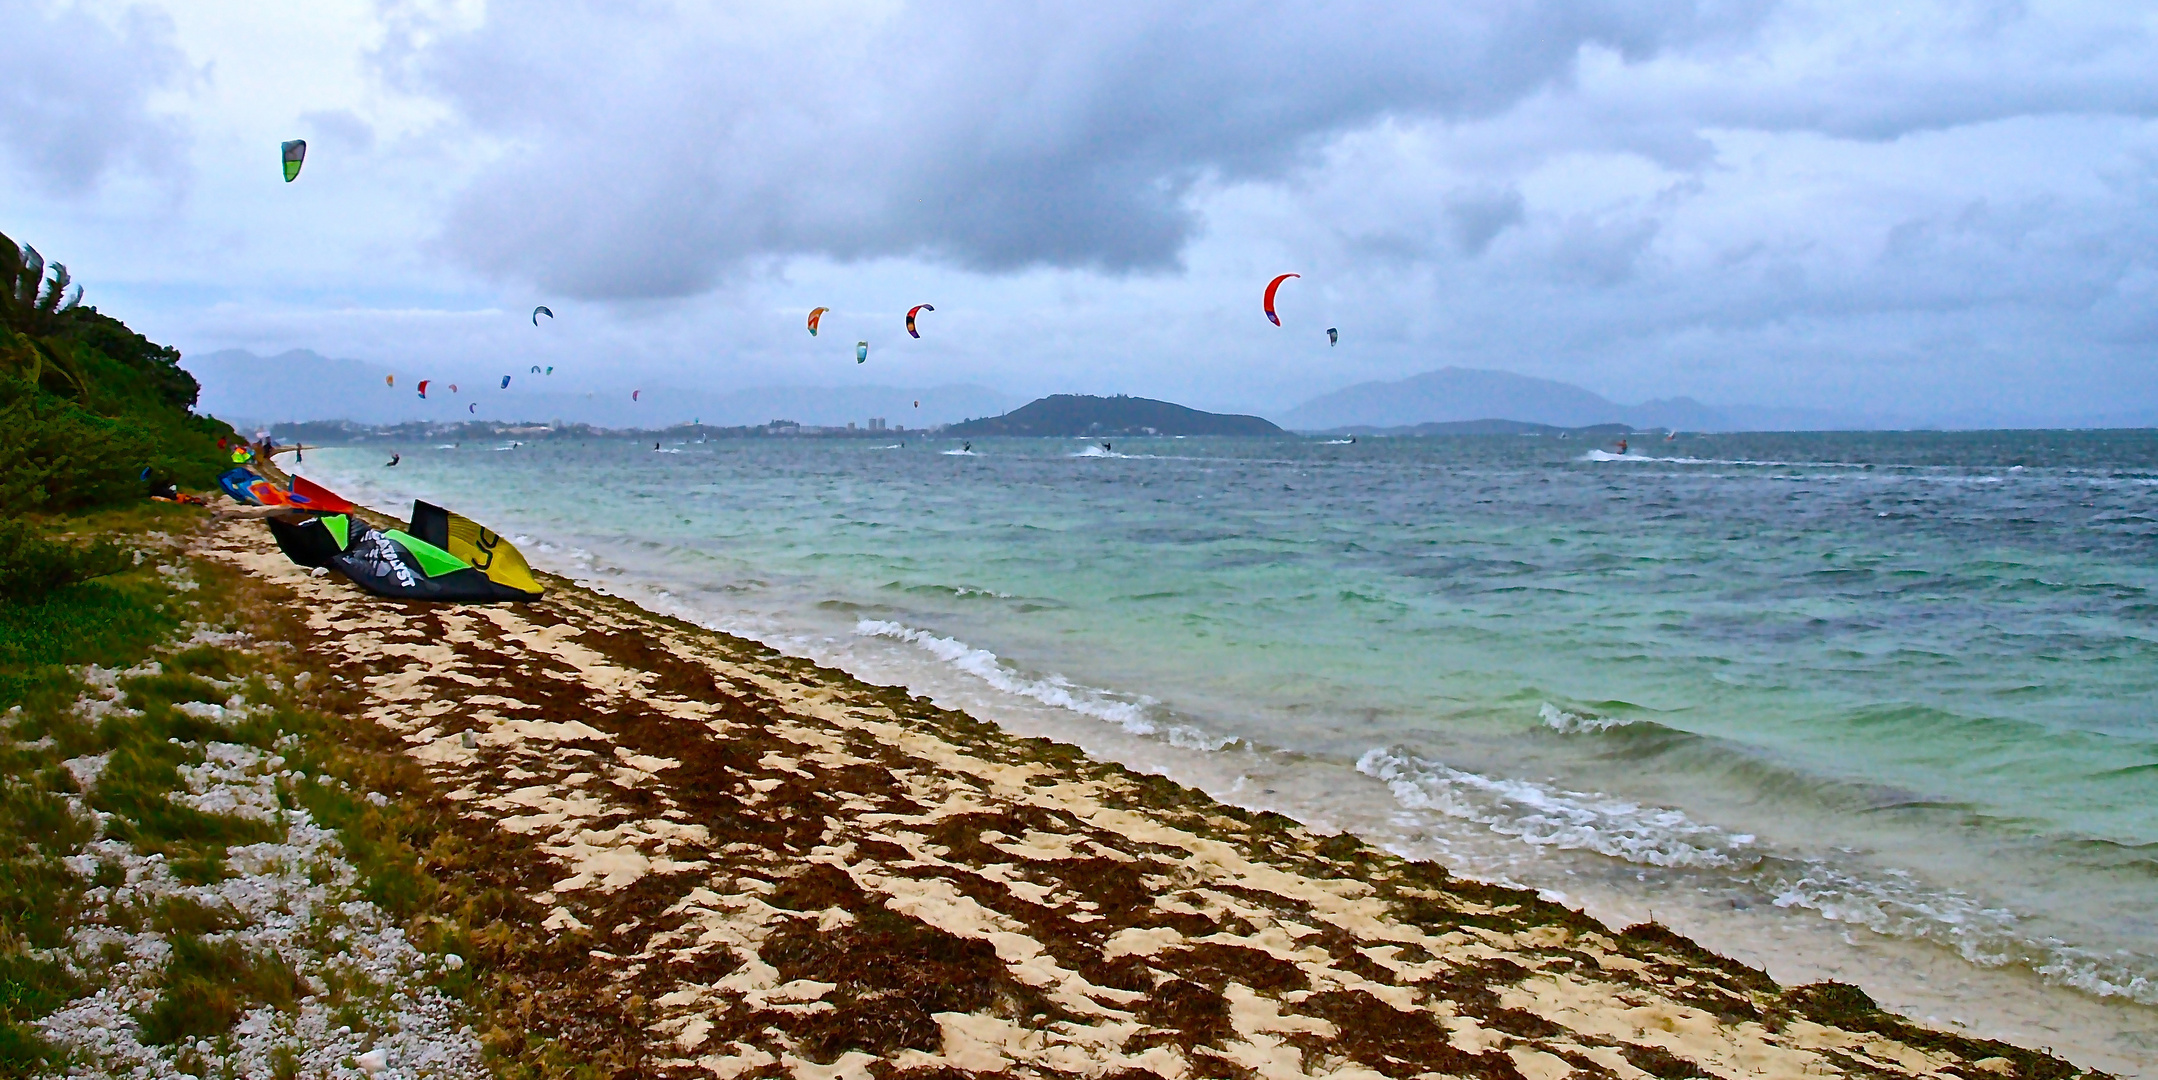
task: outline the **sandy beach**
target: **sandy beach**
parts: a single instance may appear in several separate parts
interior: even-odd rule
[[[468,874],[494,925],[477,934],[476,958],[495,981],[506,1014],[571,1058],[612,1075],[833,1078],[939,1075],[1509,1077],[1870,1076],[2059,1077],[2080,1071],[2044,1053],[1928,1030],[1877,1010],[1853,987],[1786,987],[1654,925],[1618,930],[1529,893],[1473,882],[1081,755],[1069,746],[1013,737],[962,714],[552,579],[538,604],[464,607],[390,603],[288,562],[252,512],[222,510],[194,553],[243,569],[307,613],[298,648],[341,680],[355,714],[387,731],[424,770],[429,785],[399,795],[454,807],[457,843],[427,852],[434,875]]]

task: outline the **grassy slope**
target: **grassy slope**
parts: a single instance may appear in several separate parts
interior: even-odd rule
[[[281,783],[279,799],[337,830],[347,857],[363,874],[360,895],[406,923],[407,934],[424,949],[468,951],[467,898],[425,874],[420,855],[440,833],[436,801],[415,767],[354,714],[328,672],[308,671],[295,651],[261,644],[287,634],[293,614],[236,572],[165,549],[127,573],[66,588],[0,618],[0,708],[10,729],[0,744],[0,1076],[25,1076],[58,1061],[27,1023],[98,987],[115,956],[69,965],[63,953],[72,929],[98,924],[165,930],[174,946],[157,1004],[140,1018],[148,1042],[219,1036],[246,1009],[263,1003],[289,1009],[301,992],[288,965],[233,940],[204,937],[232,927],[229,915],[188,904],[87,906],[84,894],[116,871],[102,865],[87,879],[63,863],[101,835],[164,856],[182,880],[212,880],[223,874],[226,847],[270,838],[264,822],[190,809],[165,796],[179,784],[178,767],[203,763],[203,744],[213,739],[278,751],[302,778]],[[71,523],[80,532],[125,528],[187,532],[201,512],[175,507],[144,507],[83,517]],[[86,689],[84,664],[117,671],[122,708],[87,718],[76,702]],[[177,708],[187,702],[223,702],[235,691],[251,701],[279,703],[235,726],[222,726]],[[86,807],[107,816],[101,824],[67,805],[81,790],[63,761],[110,754]],[[341,1018],[357,1028],[370,1022],[364,987],[331,985],[327,994],[354,998]],[[438,984],[456,996],[471,993],[473,972],[470,967]],[[378,805],[358,796],[368,790],[410,795]]]

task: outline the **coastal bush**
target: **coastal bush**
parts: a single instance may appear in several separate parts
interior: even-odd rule
[[[81,289],[62,267],[0,233],[0,513],[67,510],[140,498],[148,492],[143,475],[199,489],[211,485],[222,464],[216,443],[232,429],[192,413],[200,386],[179,364],[179,351],[150,341],[116,319],[80,304]]]
[[[19,602],[43,598],[66,586],[120,572],[134,564],[132,550],[102,539],[83,546],[49,539],[22,519],[0,519],[0,601]]]
[[[98,416],[77,405],[11,377],[0,377],[0,514],[64,511],[118,502],[143,496],[148,488],[139,478],[143,468],[171,467],[148,434],[126,420]]]

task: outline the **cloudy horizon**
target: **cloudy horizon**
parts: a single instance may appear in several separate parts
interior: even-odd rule
[[[338,1],[264,17],[239,4],[1,1],[0,230],[70,266],[94,304],[186,352],[303,350],[452,379],[553,364],[567,388],[983,384],[1019,398],[1050,392],[1131,393],[1261,415],[1350,384],[1459,365],[1565,381],[1622,402],[1679,396],[1948,424],[2158,424],[2158,6],[1992,2],[1874,5],[1747,0],[1401,5],[838,3],[696,8]],[[310,142],[303,176],[283,184],[275,148],[288,137]],[[1279,329],[1259,313],[1259,289],[1285,271]],[[926,301],[921,340],[906,337],[902,312]],[[833,308],[816,339],[801,324],[812,306]]]

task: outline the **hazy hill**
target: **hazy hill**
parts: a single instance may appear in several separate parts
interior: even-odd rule
[[[1498,419],[1434,422],[1415,425],[1379,428],[1368,425],[1353,425],[1331,429],[1328,434],[1366,435],[1392,437],[1421,437],[1477,435],[1568,435],[1578,437],[1597,437],[1626,434],[1634,430],[1634,425],[1623,423],[1568,427]]]
[[[1164,435],[1223,435],[1246,436],[1284,434],[1275,424],[1255,416],[1208,413],[1171,403],[1144,398],[1060,394],[1042,398],[1001,416],[972,420],[950,427],[946,434],[966,436],[1010,435],[1058,437]]]
[[[1691,431],[1856,429],[1883,426],[1884,419],[1823,410],[1753,406],[1710,406],[1689,397],[1664,398],[1632,405],[1619,404],[1576,385],[1504,372],[1450,367],[1400,380],[1360,383],[1307,401],[1284,416],[1284,427],[1305,431],[1382,430],[1494,420],[1572,428],[1621,423],[1637,429],[1662,428]]]
[[[1449,367],[1394,382],[1360,383],[1308,401],[1286,414],[1283,425],[1294,430],[1323,430],[1361,426],[1384,429],[1425,423],[1504,419],[1571,428],[1627,420],[1622,407],[1588,390],[1565,383],[1502,372]]]
[[[510,390],[499,389],[499,377],[436,377],[427,400],[419,399],[410,375],[400,372],[395,388],[384,385],[391,368],[363,361],[327,358],[305,349],[265,358],[240,349],[189,357],[184,364],[202,385],[201,409],[208,414],[260,423],[347,420],[370,425],[414,421],[582,422],[607,427],[659,428],[697,420],[712,426],[756,425],[780,418],[810,425],[837,425],[880,417],[895,425],[920,428],[1002,411],[1014,403],[1010,395],[971,384],[916,388],[881,386],[823,387],[758,387],[718,391],[647,385],[634,403],[628,386],[588,387],[558,371],[554,377],[515,372]]]

